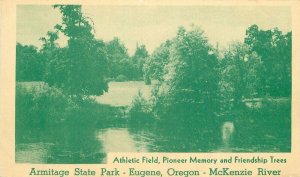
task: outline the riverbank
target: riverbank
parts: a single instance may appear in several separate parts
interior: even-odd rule
[[[107,153],[112,152],[290,152],[291,125],[290,118],[290,99],[276,99],[275,101],[271,98],[254,101],[263,103],[258,106],[244,106],[231,113],[224,118],[217,115],[209,119],[219,119],[216,124],[196,124],[195,122],[181,125],[181,121],[171,121],[175,118],[152,119],[138,109],[127,112],[127,104],[103,104],[91,99],[87,99],[77,102],[64,94],[60,89],[41,84],[35,84],[35,87],[25,87],[17,83],[16,92],[16,163],[103,163]],[[144,87],[141,83],[116,83],[109,88],[117,93],[108,93],[116,103],[119,94],[123,94],[122,99],[127,99],[125,103],[134,103],[139,107],[147,109],[147,105],[143,105],[143,99],[134,99],[140,89]],[[222,138],[222,128],[226,122],[232,130],[225,142]],[[130,94],[126,96],[126,85],[131,88]],[[176,120],[183,120],[187,117],[177,117]],[[207,117],[200,117],[197,119],[208,119]]]
[[[25,139],[36,133],[36,131],[50,131],[54,127],[59,128],[70,127],[103,127],[112,126],[117,122],[121,123],[125,121],[123,118],[123,112],[121,108],[97,103],[92,99],[86,99],[79,102],[64,94],[61,90],[54,87],[50,87],[47,85],[36,84],[32,87],[24,87],[24,85],[17,83],[16,92],[16,139],[19,140]]]
[[[99,139],[95,138],[96,131],[112,127],[124,127],[127,121],[123,117],[123,113],[121,108],[97,103],[92,99],[87,99],[79,101],[73,99],[66,95],[59,89],[38,82],[17,84],[16,89],[16,134],[15,138],[16,150],[16,163],[101,163],[106,156],[106,152],[103,151],[103,145]]]

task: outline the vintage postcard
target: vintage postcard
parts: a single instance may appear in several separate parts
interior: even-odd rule
[[[42,1],[34,0],[18,1],[1,0],[1,51],[0,152],[0,177],[84,177],[89,176],[158,177],[263,176],[300,177],[300,148],[299,93],[300,23],[299,19],[300,1],[155,1],[141,0],[119,1]]]

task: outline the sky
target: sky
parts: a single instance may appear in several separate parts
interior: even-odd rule
[[[245,34],[247,28],[253,24],[257,24],[260,28],[265,30],[277,27],[284,32],[291,31],[291,10],[289,7],[271,6],[262,6],[258,7],[252,6],[225,6],[221,7],[213,6],[95,6],[83,6],[83,13],[94,21],[95,34],[96,38],[109,41],[116,37],[120,38],[127,48],[130,54],[134,53],[137,44],[145,44],[150,53],[163,42],[175,36],[179,26],[183,26],[189,29],[192,24],[201,28],[208,39],[210,44],[215,45],[218,43],[220,47],[225,47],[233,41],[243,41]],[[28,45],[31,44],[40,47],[42,43],[39,38],[45,36],[48,30],[52,30],[55,25],[61,22],[61,15],[58,10],[46,5],[18,5],[17,10],[17,42]],[[62,36],[59,42],[60,46],[66,45],[66,39]]]

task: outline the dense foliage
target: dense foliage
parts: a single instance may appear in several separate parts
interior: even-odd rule
[[[262,141],[280,140],[284,144],[279,148],[289,151],[290,146],[291,82],[291,55],[292,35],[291,31],[285,34],[277,28],[266,30],[259,29],[257,25],[250,26],[246,31],[244,42],[234,42],[222,51],[211,45],[202,30],[193,26],[189,30],[180,26],[176,35],[162,43],[152,53],[148,52],[145,45],[137,44],[135,51],[131,56],[123,42],[116,37],[110,41],[104,41],[96,38],[92,20],[83,13],[80,5],[55,5],[62,15],[62,22],[40,39],[43,43],[41,49],[17,43],[16,48],[16,122],[17,138],[28,138],[37,131],[53,127],[63,126],[67,125],[71,127],[82,126],[86,129],[92,125],[103,126],[114,125],[115,122],[129,122],[136,130],[150,128],[155,137],[150,139],[164,151],[204,151],[217,147],[217,143],[221,142],[220,128],[224,122],[229,121],[240,130],[236,132],[235,144],[243,144],[244,138],[248,138],[244,145],[258,144]],[[98,104],[92,99],[92,95],[101,95],[108,90],[108,81],[139,81],[144,80],[146,84],[152,84],[151,99],[138,92],[131,105],[116,107]],[[57,41],[62,34],[67,38],[67,46],[63,47],[59,46]],[[270,126],[269,130],[264,128]],[[256,135],[251,136],[249,132]],[[55,132],[51,130],[46,132]]]
[[[262,95],[261,75],[261,71],[262,67],[261,59],[256,53],[251,51],[248,45],[239,43],[233,43],[230,47],[224,54],[224,58],[220,62],[219,71],[220,73],[219,88],[220,111],[227,114],[232,113],[235,109],[235,108],[239,109],[242,104],[244,99],[249,98],[251,99],[259,97]]]
[[[148,52],[145,45],[137,45],[134,55],[132,56],[132,60],[134,67],[135,79],[138,80],[143,80],[143,67],[145,63],[146,58],[149,56]]]
[[[259,29],[258,25],[251,25],[246,31],[246,36],[244,42],[249,45],[251,50],[257,53],[261,58],[261,62],[264,68],[260,69],[263,89],[262,95],[268,95],[276,97],[287,96],[291,96],[291,64],[292,42],[292,31],[285,34],[277,28],[266,30]]]
[[[180,28],[176,37],[170,46],[170,57],[168,60],[168,64],[165,65],[164,70],[163,82],[159,89],[156,104],[157,111],[163,114],[174,115],[169,117],[175,117],[179,116],[183,119],[186,119],[183,117],[199,119],[204,116],[203,113],[211,114],[213,113],[216,105],[216,94],[218,90],[218,76],[217,69],[218,63],[216,55],[212,52],[212,48],[208,43],[201,30],[195,28],[190,31],[186,31],[184,28]]]
[[[170,47],[172,43],[172,42],[168,40],[160,45],[159,47],[155,49],[153,53],[146,59],[143,70],[145,78],[145,81],[149,79],[161,81],[163,81],[164,71],[164,66],[169,62],[170,54]]]
[[[121,42],[119,38],[114,38],[113,40],[106,43],[106,53],[107,51],[109,69],[108,76],[111,80],[121,81],[136,80],[142,80],[143,76],[143,74],[142,70],[146,57],[148,57],[148,52],[146,49],[145,45],[137,46],[136,50],[133,56],[129,56],[128,51],[124,44]]]
[[[30,46],[24,45],[17,43],[16,48],[16,80],[19,81],[38,81],[42,80],[44,72],[44,61],[41,56],[36,47],[35,47],[31,45]]]
[[[150,84],[152,80],[157,80],[159,84],[153,91],[152,111],[155,116],[161,117],[171,114],[178,116],[198,117],[202,114],[228,114],[239,110],[245,100],[270,96],[277,97],[290,96],[291,92],[291,32],[284,34],[277,28],[270,30],[260,30],[257,25],[252,25],[247,29],[244,43],[233,42],[225,51],[220,52],[209,44],[203,32],[199,29],[194,27],[189,32],[185,28],[180,27],[176,36],[164,42],[149,55],[145,45],[137,45],[136,50],[133,56],[129,56],[127,49],[118,37],[106,43],[95,38],[91,19],[82,15],[81,6],[55,6],[62,14],[62,24],[55,25],[55,31],[49,31],[46,36],[41,38],[43,45],[40,51],[35,46],[24,46],[17,43],[17,81],[44,81],[51,86],[55,86],[60,88],[70,95],[76,95],[81,97],[85,95],[100,95],[108,89],[107,81],[112,80],[120,81],[135,80],[140,80],[144,77],[146,84]],[[60,33],[68,37],[68,46],[62,48],[56,43]]]
[[[108,87],[105,78],[107,71],[107,58],[105,50],[105,44],[101,41],[94,39],[93,28],[91,20],[83,15],[81,11],[81,6],[55,5],[54,8],[58,8],[62,15],[62,23],[55,26],[56,29],[67,37],[68,37],[68,45],[62,53],[62,55],[58,55],[58,58],[53,57],[48,59],[58,59],[53,62],[56,68],[62,68],[62,71],[64,78],[63,82],[55,83],[53,84],[62,88],[72,95],[101,95],[105,91],[107,91]],[[51,76],[52,72],[46,73]],[[51,81],[56,81],[56,78]]]
[[[59,9],[62,15],[62,24],[56,24],[53,31],[49,31],[46,36],[39,39],[44,43],[40,50],[33,46],[24,46],[17,43],[17,81],[44,81],[51,85],[59,87],[72,95],[83,95],[90,94],[99,95],[108,90],[107,81],[112,80],[124,81],[133,80],[143,80],[143,66],[148,55],[145,45],[138,45],[133,56],[129,56],[127,49],[120,39],[115,38],[111,41],[105,42],[94,37],[93,21],[82,13],[81,5],[56,5],[53,7]],[[67,39],[67,47],[61,47],[55,42],[59,39],[59,35],[64,35]]]

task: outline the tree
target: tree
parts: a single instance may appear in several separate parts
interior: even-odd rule
[[[229,113],[236,108],[240,108],[243,98],[252,98],[256,97],[261,94],[262,85],[261,82],[261,74],[262,66],[261,59],[256,53],[251,51],[249,46],[245,44],[237,43],[232,43],[229,48],[224,54],[224,58],[220,62],[220,68],[219,66],[220,74],[219,89],[221,105],[221,113]]]
[[[190,31],[186,31],[182,26],[178,31],[177,35],[170,48],[170,58],[168,63],[164,69],[165,73],[163,77],[164,82],[161,85],[158,91],[158,96],[156,100],[156,110],[158,115],[167,116],[169,118],[179,118],[175,121],[182,121],[191,125],[197,122],[206,122],[210,120],[207,118],[214,114],[216,103],[216,93],[218,88],[217,59],[212,49],[202,31],[198,28],[194,28]]]
[[[38,52],[36,47],[31,45],[23,45],[19,43],[17,43],[16,48],[16,81],[42,81],[43,79],[44,66],[44,62],[41,57],[40,53]]]
[[[170,47],[172,43],[171,40],[167,40],[167,41],[163,43],[156,49],[154,51],[146,60],[144,65],[143,68],[144,77],[150,79],[157,80],[162,82],[163,80],[164,72],[164,68],[169,61],[170,55]]]
[[[65,85],[67,76],[67,67],[68,67],[66,62],[67,52],[67,48],[60,48],[56,42],[56,41],[59,37],[58,35],[58,31],[54,32],[52,31],[48,31],[46,35],[46,37],[41,37],[40,39],[43,43],[41,50],[40,49],[41,56],[45,62],[45,69],[43,77],[45,82],[49,84],[50,86],[54,85],[62,87]]]
[[[133,66],[132,62],[130,62],[128,51],[124,44],[120,41],[120,39],[115,37],[112,41],[109,41],[106,45],[106,49],[108,58],[109,72],[109,77],[112,78],[116,79],[117,77],[124,76],[128,81],[128,79],[132,79],[134,77]]]
[[[261,58],[264,70],[262,74],[262,80],[264,87],[265,95],[278,96],[291,96],[291,49],[292,43],[291,36],[291,32],[284,34],[277,28],[269,30],[262,30],[256,25],[251,25],[246,31],[246,36],[244,42],[250,46],[251,50],[257,53]]]
[[[135,52],[132,58],[133,65],[135,69],[136,72],[135,79],[140,80],[141,80],[142,77],[143,79],[143,67],[145,63],[146,58],[149,56],[148,52],[145,45],[137,45]]]
[[[82,97],[86,95],[100,95],[109,88],[105,79],[107,72],[107,59],[104,42],[100,40],[96,40],[94,37],[94,33],[91,19],[83,15],[80,5],[54,5],[54,8],[58,8],[62,15],[62,24],[57,24],[54,29],[68,37],[68,46],[62,49],[54,45],[54,42],[57,38],[54,33],[48,32],[48,39],[44,38],[44,53],[49,53],[48,57],[48,67],[47,80],[50,85],[54,85],[64,89],[69,94],[75,96]]]

